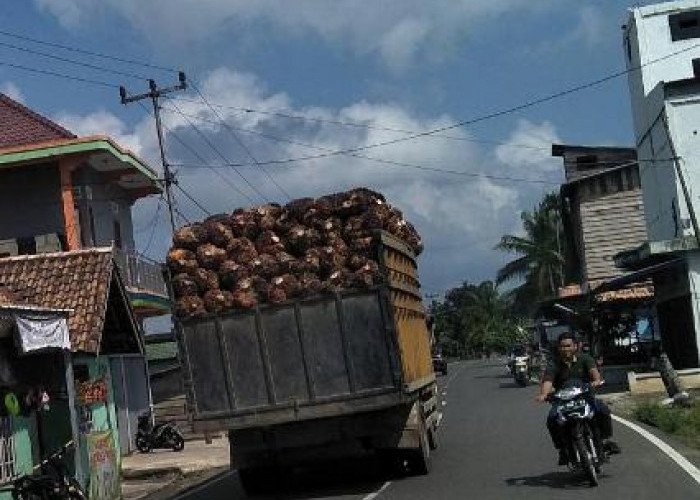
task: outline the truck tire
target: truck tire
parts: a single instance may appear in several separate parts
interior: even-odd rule
[[[428,431],[423,414],[421,412],[418,425],[419,439],[419,445],[417,449],[409,451],[408,462],[409,470],[412,475],[427,475],[430,471],[431,467],[430,444],[429,445]]]
[[[428,430],[428,442],[430,450],[435,450],[438,448],[439,444],[438,434],[437,429],[433,426],[431,426]]]

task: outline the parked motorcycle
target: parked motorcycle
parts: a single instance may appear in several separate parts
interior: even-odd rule
[[[33,471],[41,473],[21,476],[13,481],[12,498],[16,500],[85,500],[89,498],[75,478],[71,476],[65,463],[66,453],[73,443],[69,442],[56,452],[52,454],[35,467]]]
[[[601,438],[594,420],[595,411],[592,399],[593,390],[592,385],[577,381],[549,396],[548,399],[555,408],[557,423],[566,428],[563,434],[566,438],[565,450],[569,461],[569,467],[572,472],[583,471],[586,475],[592,487],[599,484],[598,475],[605,457]]]
[[[152,425],[152,419],[150,411],[138,416],[138,428],[136,438],[136,445],[138,450],[142,453],[148,453],[154,449],[171,449],[177,452],[184,450],[184,439],[177,426],[174,422],[161,423],[156,425]]]
[[[530,376],[530,360],[529,356],[515,356],[512,365],[513,366],[512,371],[513,376],[517,384],[521,387],[526,387],[528,384]]]

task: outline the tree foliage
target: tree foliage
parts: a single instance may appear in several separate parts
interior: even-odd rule
[[[457,356],[470,356],[492,352],[504,352],[513,342],[528,341],[528,334],[522,326],[522,321],[512,314],[506,301],[492,281],[485,281],[478,284],[465,282],[459,287],[448,291],[443,302],[433,302],[429,309],[435,320],[435,328],[438,344],[445,354]]]
[[[516,255],[515,259],[503,266],[497,273],[496,281],[498,285],[511,281],[521,283],[508,294],[508,298],[516,311],[524,315],[530,314],[539,301],[556,295],[557,288],[564,284],[566,262],[565,241],[561,219],[560,197],[555,192],[546,195],[532,211],[522,211],[521,216],[523,235],[504,235],[495,248]]]

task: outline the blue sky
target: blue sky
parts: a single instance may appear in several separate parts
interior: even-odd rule
[[[505,0],[373,0],[297,0],[291,3],[269,0],[5,0],[0,30],[54,43],[185,70],[212,103],[305,117],[304,121],[219,107],[219,112],[259,161],[312,155],[324,152],[297,143],[333,150],[359,147],[407,136],[389,128],[422,132],[500,110],[616,72],[624,67],[620,27],[626,20],[629,1]],[[425,292],[439,292],[464,280],[490,279],[508,257],[492,249],[501,234],[519,231],[519,211],[528,209],[563,177],[560,160],[549,157],[551,142],[593,145],[630,145],[633,139],[626,78],[622,78],[539,106],[445,133],[465,138],[423,137],[363,152],[375,158],[449,170],[549,181],[550,185],[444,174],[340,155],[329,158],[266,167],[270,175],[293,196],[315,195],[359,185],[379,188],[418,226],[427,243],[421,264]],[[79,67],[2,46],[12,44],[158,80],[163,85],[174,83],[176,75],[148,67],[129,65],[0,35],[0,88],[80,134],[107,133],[157,166],[157,152],[152,121],[139,106],[121,107],[116,89],[27,72],[1,64],[12,63],[125,86],[135,93],[146,89],[144,80]],[[175,103],[223,154],[216,154],[167,102],[164,117],[169,127],[210,165],[224,161],[251,163],[250,158],[204,103],[181,101]],[[180,167],[180,184],[214,214],[249,203],[208,169]],[[162,258],[168,245],[168,229],[163,209],[155,220],[157,199],[140,202],[135,209],[138,247],[153,257]],[[262,172],[248,165],[239,170],[267,200],[285,201],[284,195]],[[202,163],[169,136],[168,155],[172,163]],[[233,172],[223,168],[217,169],[255,201],[264,201]],[[178,197],[179,209],[191,220],[204,216],[187,199]],[[345,127],[319,120],[358,122],[373,128]],[[298,143],[273,141],[256,134],[262,133]],[[190,92],[179,97],[197,101],[197,94]],[[151,238],[151,221],[158,222]]]

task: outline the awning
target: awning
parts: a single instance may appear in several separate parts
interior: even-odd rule
[[[628,285],[635,283],[639,283],[647,279],[652,277],[656,274],[665,270],[670,269],[682,263],[685,260],[681,258],[673,258],[675,259],[652,265],[625,275],[604,282],[593,290],[592,292],[596,294],[609,291],[618,290]]]

